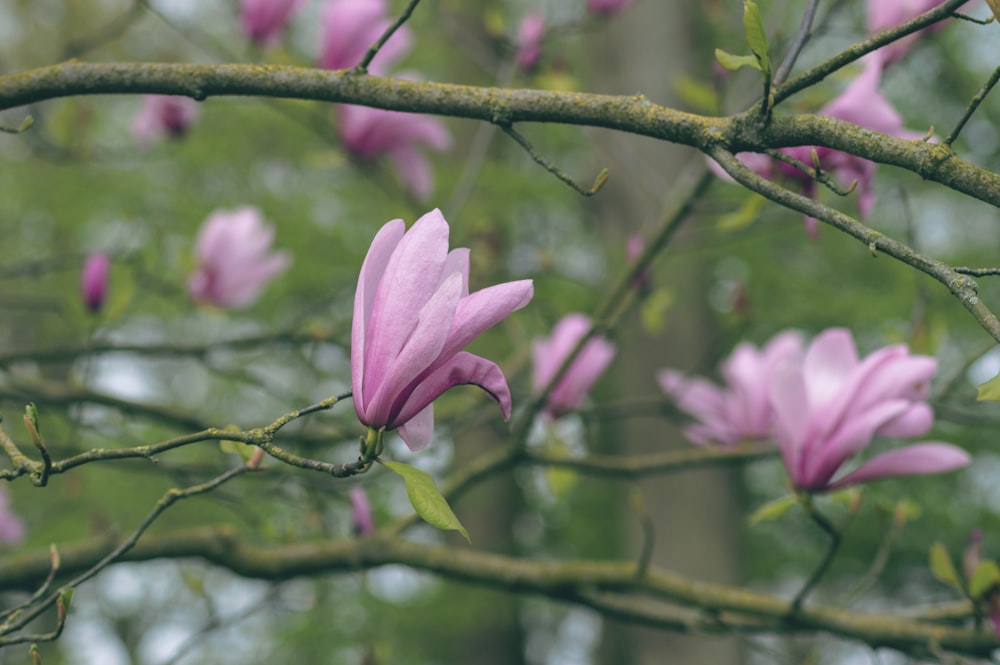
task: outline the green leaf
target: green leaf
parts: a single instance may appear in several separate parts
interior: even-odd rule
[[[674,91],[683,102],[697,111],[707,114],[714,114],[718,112],[720,106],[719,95],[715,88],[708,84],[683,75],[681,75],[673,83]]]
[[[977,401],[1000,401],[1000,373],[997,376],[982,384],[977,387]]]
[[[958,574],[944,545],[940,542],[936,542],[931,546],[930,553],[930,568],[935,578],[942,582],[950,585],[961,591],[963,588]]]
[[[763,71],[758,59],[755,55],[737,55],[728,53],[722,49],[715,48],[715,56],[720,65],[726,69],[732,71],[740,69],[741,67],[748,66],[758,70]]]
[[[769,74],[771,69],[768,56],[769,44],[759,8],[754,0],[744,0],[744,27],[746,40],[752,52],[759,62],[759,70]]]
[[[983,560],[976,568],[969,583],[969,592],[972,597],[977,599],[981,597],[993,587],[1000,582],[1000,568],[995,561],[987,560]]]
[[[773,520],[778,518],[798,503],[797,498],[793,495],[787,495],[766,503],[751,514],[749,518],[749,525],[754,526],[762,521]]]
[[[398,462],[382,461],[383,465],[404,479],[408,497],[416,513],[429,524],[441,530],[455,530],[460,533],[471,543],[469,535],[456,516],[441,493],[431,475],[424,471],[403,463]]]
[[[659,287],[647,296],[640,305],[640,316],[644,330],[651,335],[656,335],[663,331],[666,324],[666,313],[676,300],[674,293],[668,287]]]

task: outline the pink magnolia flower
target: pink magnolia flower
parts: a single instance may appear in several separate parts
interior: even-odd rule
[[[771,384],[777,442],[793,485],[800,490],[824,491],[892,476],[936,473],[955,469],[967,464],[971,459],[965,451],[946,443],[921,443],[889,451],[875,456],[848,473],[839,472],[849,459],[867,447],[875,435],[897,438],[908,438],[926,434],[933,422],[933,412],[925,400],[929,394],[929,383],[937,368],[935,358],[910,354],[904,345],[887,346],[859,360],[852,336],[847,329],[828,329],[813,340],[799,363],[784,363],[776,369]]]
[[[433,434],[433,401],[454,385],[477,384],[498,403],[505,420],[511,413],[511,394],[500,367],[488,360],[461,350],[476,337],[531,300],[534,291],[531,279],[494,285],[470,294],[468,290],[469,249],[448,250],[449,226],[439,209],[423,215],[408,231],[400,218],[386,223],[375,236],[361,269],[354,304],[351,349],[352,392],[359,421],[373,429],[396,429],[411,450],[426,448]]]
[[[631,4],[632,0],[587,0],[587,10],[595,15],[610,16],[626,8]]]
[[[274,253],[270,251],[274,236],[274,228],[266,224],[260,211],[252,207],[243,207],[230,210],[219,210],[210,215],[199,232],[196,244],[196,251],[199,265],[188,281],[188,293],[193,300],[227,308],[245,307],[253,303],[270,281],[290,265],[290,256],[284,251]]]
[[[357,535],[366,536],[374,532],[375,528],[374,520],[370,504],[365,490],[359,486],[355,486],[349,491],[352,519],[354,531]]]
[[[105,252],[94,252],[87,257],[82,268],[80,285],[82,298],[85,305],[90,312],[98,312],[103,306],[107,292],[110,269],[110,260]]]
[[[538,65],[542,51],[542,41],[545,34],[545,20],[544,15],[537,11],[531,11],[525,15],[520,24],[516,41],[517,47],[516,63],[519,68],[526,71],[534,69]]]
[[[142,110],[134,120],[132,130],[134,139],[140,146],[147,147],[152,145],[163,138],[181,138],[186,134],[190,126],[197,118],[199,109],[196,102],[191,98],[171,95],[144,95]]]
[[[375,44],[393,21],[388,15],[388,7],[385,0],[332,0],[323,7],[321,23],[321,51],[319,66],[325,69],[349,69],[359,64],[371,46]],[[380,75],[389,69],[390,65],[403,56],[412,45],[409,29],[404,26],[394,32],[392,36],[380,50],[369,67],[371,73]]]
[[[24,538],[25,532],[24,522],[14,513],[9,504],[9,495],[6,487],[0,486],[0,541],[9,546],[15,546],[21,543]]]
[[[901,25],[935,8],[945,0],[868,0],[866,4],[866,27],[868,34],[875,34]],[[945,25],[942,21],[924,30],[907,36],[879,49],[884,59],[883,65],[887,66],[901,59],[923,33],[938,29]]]
[[[351,105],[338,105],[337,110],[339,135],[348,151],[361,159],[371,159],[384,155],[389,158],[404,184],[419,200],[427,200],[433,188],[433,174],[430,166],[419,146],[425,146],[440,152],[448,149],[451,144],[451,136],[444,124],[436,117]]]
[[[879,51],[864,58],[864,69],[840,94],[816,114],[843,120],[876,132],[910,140],[921,139],[925,134],[904,129],[902,119],[884,96],[878,90],[882,72],[882,57]],[[874,182],[875,162],[821,146],[797,146],[780,150],[811,168],[813,163],[811,151],[815,150],[822,169],[833,174],[844,188],[857,181],[859,215],[864,219],[868,216],[875,202]],[[797,185],[804,195],[815,198],[818,184],[810,175],[795,167],[760,154],[740,153],[739,160],[759,174],[768,178],[778,175]],[[805,220],[807,230],[814,238],[818,232],[818,220],[807,216]],[[722,170],[716,164],[714,169]]]
[[[589,339],[548,395],[544,411],[553,418],[557,418],[578,408],[591,387],[606,369],[616,353],[616,347],[601,336],[594,336]],[[535,340],[533,346],[533,392],[537,395],[546,387],[567,358],[591,327],[590,319],[582,314],[568,314],[558,321],[549,338]]]
[[[290,19],[291,15],[301,7],[302,0],[241,0],[240,5],[241,14],[240,18],[243,31],[254,43],[274,45],[280,38],[281,33]]]
[[[797,332],[787,331],[776,336],[761,350],[748,343],[739,344],[719,368],[726,386],[720,387],[702,378],[690,378],[675,370],[667,369],[660,372],[657,377],[661,387],[675,402],[677,406],[697,420],[682,430],[688,439],[697,444],[731,446],[741,441],[765,438],[773,434],[774,417],[770,394],[771,379],[778,367],[785,363],[798,361],[803,352],[802,341]]]

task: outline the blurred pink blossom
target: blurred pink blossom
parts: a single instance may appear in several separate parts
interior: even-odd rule
[[[872,35],[899,26],[939,6],[945,0],[868,0],[866,4],[866,27],[868,34]],[[926,29],[912,34],[883,47],[878,51],[884,59],[883,65],[887,66],[901,59],[920,37],[923,34],[944,27],[945,22],[939,22]]]
[[[82,299],[88,310],[92,312],[99,312],[103,305],[106,297],[110,273],[110,260],[107,254],[103,252],[93,252],[86,259],[82,268],[80,284]]]
[[[199,110],[196,101],[187,97],[167,95],[144,95],[142,108],[134,120],[132,130],[134,139],[140,146],[148,147],[164,138],[181,138],[186,134],[190,126],[197,118]]]
[[[451,136],[446,127],[439,119],[429,116],[351,105],[340,105],[336,108],[340,138],[349,152],[362,159],[371,159],[384,155],[389,158],[403,183],[420,201],[427,200],[433,189],[433,176],[431,168],[421,149],[425,147],[441,152],[447,150],[451,144]]]
[[[242,207],[231,210],[219,210],[210,215],[199,232],[196,244],[198,267],[188,278],[188,291],[192,300],[225,308],[240,308],[252,304],[271,280],[288,268],[291,260],[287,252],[270,252],[275,230],[265,222],[260,211],[252,207]]]
[[[9,498],[9,494],[6,486],[0,486],[0,542],[8,546],[15,546],[19,544],[23,541],[25,534],[25,529],[23,521],[14,513],[10,506]]]
[[[632,2],[632,0],[587,0],[587,10],[593,14],[605,16],[611,16],[628,7]]]
[[[703,378],[686,376],[682,373],[671,369],[662,370],[657,377],[662,390],[673,399],[678,408],[692,416],[696,421],[684,427],[684,435],[693,442],[702,445],[732,446],[742,441],[766,438],[772,435],[774,419],[770,393],[771,380],[777,368],[784,363],[798,362],[803,352],[803,344],[799,334],[791,330],[775,335],[761,351],[749,343],[742,343],[721,363],[720,372],[725,384],[722,388]]]
[[[577,409],[592,386],[606,369],[616,353],[616,347],[602,336],[596,335],[589,339],[548,395],[544,412],[555,419]],[[582,314],[568,314],[559,320],[553,329],[551,337],[535,339],[533,346],[533,375],[532,386],[534,394],[539,394],[548,384],[565,361],[591,327],[590,319]]]
[[[372,534],[375,529],[374,520],[370,504],[365,490],[359,486],[354,486],[349,492],[352,520],[354,532],[358,535],[365,536]]]
[[[542,41],[544,37],[546,28],[544,15],[538,11],[530,11],[524,17],[519,26],[516,43],[517,47],[516,63],[519,68],[528,71],[533,69],[538,65],[542,51]]]
[[[374,45],[393,21],[388,14],[388,6],[385,0],[331,0],[323,6],[321,24],[321,53],[318,66],[325,69],[349,69],[358,65],[370,47]],[[392,36],[380,50],[368,68],[372,74],[382,75],[410,49],[412,40],[408,28],[404,26],[394,32]]]
[[[353,400],[359,420],[371,429],[396,429],[410,450],[421,450],[430,443],[434,430],[433,401],[455,385],[471,384],[481,386],[499,405],[506,420],[511,414],[511,394],[504,374],[493,361],[462,351],[472,340],[530,301],[534,293],[531,280],[507,282],[469,293],[469,249],[460,248],[449,251],[449,224],[438,209],[424,215],[407,231],[401,218],[385,223],[373,240],[360,271],[355,299],[351,341],[351,367]]]
[[[882,58],[876,51],[865,58],[863,70],[844,90],[840,95],[818,111],[818,115],[840,119],[873,131],[903,139],[915,140],[923,138],[924,133],[905,130],[901,117],[878,89],[882,72]],[[798,146],[779,149],[782,153],[791,156],[811,169],[813,164],[812,151],[816,151],[820,166],[825,171],[833,174],[842,187],[850,187],[856,180],[857,184],[859,215],[863,219],[869,215],[875,201],[874,183],[875,163],[857,156],[820,146]],[[790,164],[755,153],[739,153],[738,157],[745,165],[764,177],[780,176],[787,181],[797,184],[803,195],[815,198],[819,184],[809,174]],[[805,222],[808,233],[815,238],[818,233],[818,220],[806,216]],[[713,170],[728,178],[716,163],[712,162]]]
[[[240,0],[240,18],[243,31],[253,42],[260,44],[274,45],[280,40],[281,34],[293,13],[297,11],[302,5],[302,0]]]
[[[814,339],[799,362],[785,362],[776,368],[771,384],[777,442],[792,483],[799,490],[823,491],[893,476],[936,473],[952,470],[967,465],[971,458],[964,450],[945,443],[920,443],[878,454],[846,473],[841,472],[842,467],[870,444],[874,436],[909,438],[924,435],[933,424],[933,413],[926,400],[930,392],[930,381],[937,368],[935,358],[911,354],[904,345],[885,346],[859,361],[852,335],[847,329],[827,329]]]

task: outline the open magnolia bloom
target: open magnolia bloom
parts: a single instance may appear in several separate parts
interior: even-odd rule
[[[433,401],[454,385],[477,384],[498,403],[506,420],[511,414],[511,395],[505,376],[494,362],[461,350],[474,338],[529,302],[534,294],[532,280],[520,280],[496,285],[468,293],[469,250],[462,247],[449,251],[449,225],[439,210],[434,210],[421,217],[408,232],[402,219],[389,221],[376,234],[362,266],[355,297],[351,347],[352,390],[356,412],[361,422],[375,430],[397,430],[409,448],[416,451],[428,446],[434,430]]]
[[[592,386],[608,367],[616,352],[616,347],[602,336],[598,335],[589,339],[548,395],[543,411],[551,417],[556,418],[576,410],[583,401]],[[579,313],[565,315],[554,327],[551,337],[535,339],[533,346],[533,393],[538,394],[545,388],[562,365],[591,327],[590,318]]]
[[[935,358],[910,354],[904,344],[885,347],[860,360],[849,330],[836,328],[824,331],[809,346],[800,362],[783,364],[776,369],[771,384],[777,442],[793,485],[799,490],[824,491],[893,476],[937,473],[951,470],[967,465],[971,458],[965,451],[946,443],[922,443],[892,450],[875,456],[846,474],[840,471],[848,460],[866,448],[877,435],[894,438],[909,438],[925,434],[933,424],[933,413],[925,400],[929,394],[929,383],[937,368]]]
[[[774,336],[764,348],[759,350],[750,343],[741,343],[722,364],[720,370],[726,386],[720,387],[701,377],[689,377],[678,371],[670,369],[663,370],[656,376],[663,391],[674,400],[678,408],[692,416],[696,421],[684,427],[686,438],[697,444],[731,446],[741,441],[770,437],[773,432],[773,411],[770,398],[770,382],[776,367],[785,362],[797,362],[802,356],[802,340],[797,332],[787,331]]]

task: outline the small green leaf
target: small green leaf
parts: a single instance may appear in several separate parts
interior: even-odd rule
[[[983,560],[976,568],[969,583],[969,592],[972,597],[977,599],[981,597],[993,587],[1000,582],[1000,568],[995,561],[987,560]]]
[[[745,198],[743,204],[736,210],[719,217],[716,223],[717,227],[720,231],[737,231],[748,227],[759,218],[762,209],[767,199],[759,195],[752,193]]]
[[[697,111],[707,114],[716,114],[719,110],[720,104],[718,91],[710,85],[687,76],[681,75],[673,83],[674,91],[683,102]]]
[[[1000,374],[997,376],[982,384],[977,387],[977,401],[1000,401]]]
[[[645,331],[651,335],[656,335],[663,331],[666,324],[666,313],[676,300],[675,294],[668,287],[658,287],[643,300],[640,306],[640,314],[642,325]]]
[[[749,526],[754,526],[763,521],[773,520],[778,518],[798,503],[797,498],[793,495],[787,495],[766,503],[751,514],[749,518]]]
[[[762,71],[761,65],[755,55],[737,55],[728,53],[722,49],[715,48],[715,56],[720,65],[727,70],[734,71],[746,66]]]
[[[744,0],[744,27],[746,40],[752,52],[759,62],[759,69],[765,73],[769,73],[771,68],[768,56],[769,44],[759,8],[754,0]]]
[[[936,542],[931,546],[930,553],[930,568],[935,578],[942,582],[950,585],[961,591],[963,588],[958,574],[944,545],[940,542]]]
[[[455,530],[459,532],[471,543],[469,535],[456,516],[441,493],[431,475],[424,471],[403,463],[386,461],[381,461],[383,465],[404,479],[408,497],[416,513],[429,524],[439,529],[446,530]]]

